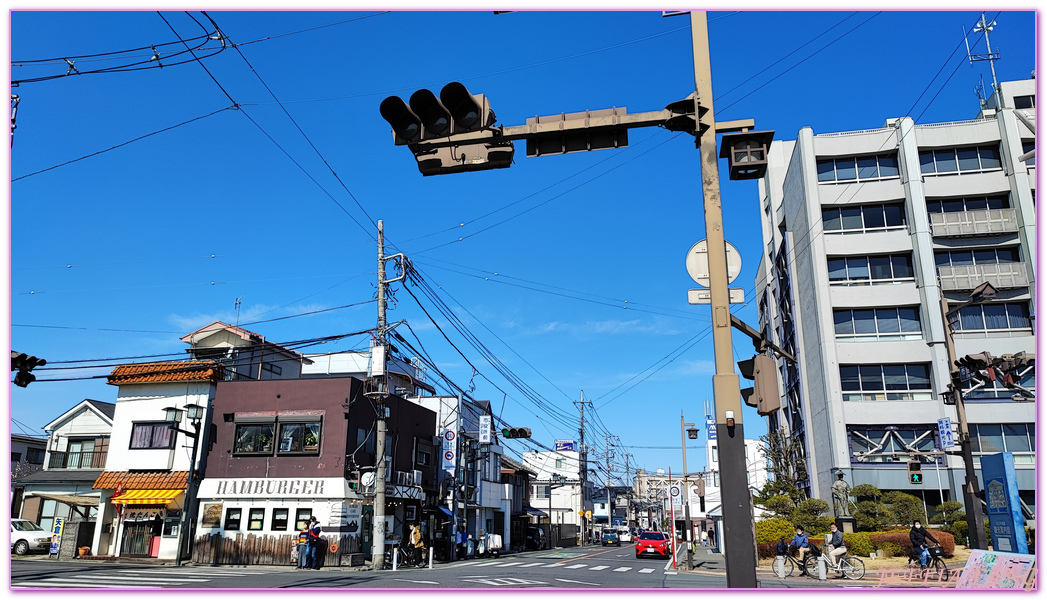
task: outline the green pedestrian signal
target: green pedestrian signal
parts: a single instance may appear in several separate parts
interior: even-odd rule
[[[912,484],[922,484],[923,480],[922,478],[921,465],[920,461],[910,461],[908,464],[908,472],[909,482]]]

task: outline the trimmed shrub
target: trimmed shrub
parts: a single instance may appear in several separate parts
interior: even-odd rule
[[[889,543],[896,545],[900,548],[899,556],[908,556],[912,554],[912,545],[909,539],[908,531],[903,532],[891,532],[870,534],[870,538],[873,545],[879,549],[884,549],[884,544]],[[941,544],[945,557],[953,557],[955,549],[955,540],[950,532],[939,530],[932,530],[931,535]]]
[[[950,527],[950,530],[954,537],[957,543],[969,546],[968,535],[967,536],[968,528],[968,523],[964,520],[954,522]]]
[[[755,527],[756,544],[772,543],[776,543],[781,539],[791,540],[795,534],[795,526],[790,522],[783,519],[768,519],[756,522]]]
[[[883,543],[877,550],[881,550],[884,558],[891,558],[903,555],[901,547],[897,544],[889,541]]]
[[[843,534],[845,543],[851,554],[860,557],[866,557],[871,553],[875,551],[875,547],[870,537],[870,533],[860,532],[855,533],[847,533]]]

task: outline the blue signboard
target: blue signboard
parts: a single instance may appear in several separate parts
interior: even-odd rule
[[[555,440],[555,451],[575,451],[575,442],[571,440]]]
[[[712,441],[717,439],[716,422],[711,419],[707,419],[707,439]]]
[[[985,487],[985,494],[993,548],[997,551],[1024,554],[1029,553],[1020,503],[1012,453],[1006,452],[981,456],[981,471]]]

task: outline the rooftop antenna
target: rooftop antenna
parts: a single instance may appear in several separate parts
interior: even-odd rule
[[[989,34],[996,25],[995,19],[987,23],[986,18],[983,12],[979,21],[973,29],[971,33],[977,33],[984,32],[987,54],[972,54],[967,35],[966,29],[964,29],[964,37],[968,55],[969,62],[973,65],[974,62],[981,61],[989,61],[992,76],[993,94],[996,100],[996,105],[997,109],[1002,108],[1000,101],[1001,99],[998,90],[999,86],[995,70],[995,61],[1000,59],[1000,55],[998,51],[993,51],[990,45]]]
[[[241,296],[234,301],[234,305],[236,312],[236,321],[235,325],[238,326],[239,322],[240,314],[240,309],[241,303],[244,297],[245,296]]]

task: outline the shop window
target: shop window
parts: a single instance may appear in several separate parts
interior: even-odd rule
[[[249,511],[249,515],[248,530],[262,530],[264,526],[264,518],[265,508],[251,508]]]
[[[233,455],[240,455],[251,454],[256,455],[271,455],[274,447],[275,431],[275,423],[237,423],[234,438]]]
[[[288,514],[289,512],[287,508],[277,508],[273,509],[271,528],[274,531],[286,531],[288,527]]]
[[[169,423],[165,422],[149,422],[147,423],[134,423],[132,426],[130,449],[171,449],[174,445],[175,437]]]
[[[242,508],[227,508],[224,530],[231,531],[239,531],[241,527],[241,522]]]
[[[280,437],[279,454],[318,454],[320,439],[320,422],[307,422],[305,423],[280,423]]]
[[[296,531],[300,531],[306,528],[307,525],[312,514],[311,508],[300,508],[296,510]]]

